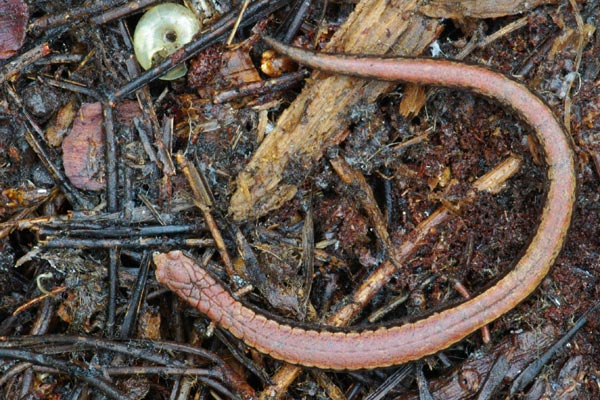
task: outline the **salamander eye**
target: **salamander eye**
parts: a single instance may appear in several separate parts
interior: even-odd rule
[[[193,12],[181,5],[173,3],[163,3],[149,9],[140,19],[135,29],[133,40],[135,54],[139,63],[144,69],[148,69],[162,61],[181,47],[191,41],[193,37],[201,28],[200,22]],[[164,80],[173,80],[184,76],[187,71],[186,64],[182,64],[160,78]]]

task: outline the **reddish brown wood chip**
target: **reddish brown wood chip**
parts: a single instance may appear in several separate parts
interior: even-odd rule
[[[95,191],[103,190],[105,185],[105,142],[103,128],[103,114],[102,105],[98,102],[85,104],[81,106],[69,133],[64,139],[62,144],[64,169],[66,175],[75,187],[86,190]],[[130,124],[135,117],[142,114],[136,102],[127,101],[117,105],[117,122],[121,124]]]
[[[6,59],[14,56],[24,43],[27,24],[29,17],[29,11],[26,2],[22,0],[0,0],[0,59]]]
[[[102,107],[100,103],[90,103],[81,106],[78,117],[74,120],[73,126],[70,132],[65,138],[62,145],[64,169],[67,176],[75,186],[81,189],[96,191],[103,189],[105,184],[104,177],[104,135],[102,128]]]

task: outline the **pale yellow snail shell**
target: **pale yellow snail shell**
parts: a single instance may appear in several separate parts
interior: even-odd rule
[[[173,3],[162,3],[151,8],[143,15],[136,26],[133,38],[134,51],[138,61],[145,70],[159,63],[185,44],[190,42],[194,36],[201,28],[200,22],[193,12],[181,5]],[[172,80],[184,76],[187,71],[186,64],[182,64],[164,75],[159,79]]]

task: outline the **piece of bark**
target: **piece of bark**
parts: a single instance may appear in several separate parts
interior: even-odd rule
[[[15,55],[22,46],[24,42],[27,28],[27,24],[29,17],[29,10],[26,2],[22,0],[4,0],[0,2],[0,60],[9,58]]]
[[[105,143],[103,127],[103,114],[101,102],[83,104],[80,108],[69,133],[62,142],[64,172],[74,186],[80,189],[95,191],[103,190],[106,184],[105,175]],[[121,124],[131,124],[134,118],[142,114],[137,102],[131,101],[125,101],[117,105],[117,122]]]
[[[419,12],[433,18],[440,18],[461,19],[466,17],[479,18],[496,18],[509,15],[521,14],[534,8],[540,5],[557,3],[557,0],[464,0],[456,0],[452,1],[446,0],[431,0],[419,8]]]
[[[504,356],[510,367],[506,373],[505,381],[512,381],[530,363],[536,359],[547,348],[554,342],[557,334],[552,326],[547,326],[543,329],[525,332],[508,337],[488,351],[465,362],[449,375],[429,382],[429,388],[434,398],[453,400],[469,398],[473,398],[482,387],[493,365],[500,356]],[[394,400],[419,400],[419,393],[398,395]]]
[[[63,162],[66,175],[74,186],[81,189],[94,191],[98,191],[103,189],[105,185],[104,170],[105,172],[104,159],[104,133],[102,129],[102,106],[99,102],[82,105],[74,122],[71,131],[64,139],[62,144],[63,154]]]
[[[590,398],[589,392],[585,389],[587,377],[594,374],[584,357],[580,355],[571,356],[563,365],[556,378],[552,375],[544,374],[540,374],[536,380],[523,398],[525,400],[549,399],[574,400]]]
[[[323,73],[315,72],[301,93],[281,116],[274,131],[268,135],[245,168],[237,177],[237,188],[231,199],[229,213],[234,220],[240,221],[258,217],[280,206],[295,195],[298,186],[310,172],[327,147],[344,139],[350,110],[357,104],[373,102],[379,96],[397,85],[393,83],[369,81],[343,76],[331,76]],[[325,51],[358,54],[418,55],[438,36],[442,28],[440,23],[413,12],[419,1],[413,0],[392,1],[375,0],[360,2],[347,21],[335,34]]]

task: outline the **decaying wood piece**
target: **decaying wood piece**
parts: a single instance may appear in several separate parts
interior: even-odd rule
[[[279,119],[275,130],[268,135],[246,167],[237,177],[237,188],[231,199],[229,214],[237,221],[258,217],[280,206],[295,195],[299,183],[309,174],[326,147],[344,139],[340,135],[348,123],[347,115],[354,106],[362,102],[367,103],[373,102],[378,96],[396,85],[390,83],[367,81],[341,76],[328,76],[322,73],[315,72],[301,93]],[[419,2],[414,0],[390,1],[377,0],[361,2],[343,26],[334,36],[325,51],[364,54],[420,55],[428,44],[436,38],[441,28],[439,23],[413,12]]]
[[[63,158],[63,163],[66,175],[74,186],[80,189],[92,191],[99,191],[104,189],[106,183],[105,174],[105,145],[104,132],[102,126],[103,121],[102,106],[99,102],[83,104],[78,111],[78,115],[74,120],[72,128],[62,142]],[[127,101],[117,104],[117,121],[122,124],[129,124],[140,112],[138,104],[132,101]]]
[[[434,398],[455,400],[469,398],[473,398],[482,388],[494,364],[499,357],[505,357],[509,367],[502,378],[511,383],[527,365],[539,357],[540,353],[550,346],[558,334],[552,326],[542,328],[517,334],[506,338],[483,354],[472,358],[464,363],[447,376],[429,381],[429,387]],[[418,393],[410,393],[395,397],[395,400],[415,400],[419,398]]]
[[[457,18],[461,19],[466,17],[479,18],[496,18],[509,15],[521,14],[541,5],[557,3],[557,0],[456,0],[452,1],[444,0],[430,0],[425,4],[418,11],[432,18]]]
[[[29,11],[27,3],[22,0],[0,1],[0,60],[6,59],[16,55],[24,42],[27,29],[27,22],[29,18]]]

